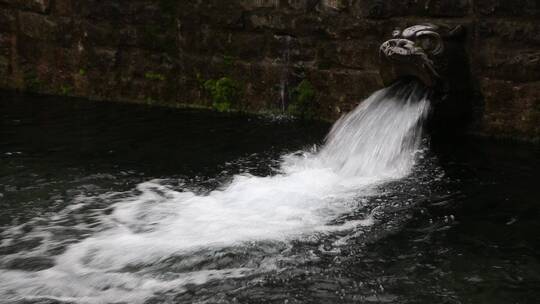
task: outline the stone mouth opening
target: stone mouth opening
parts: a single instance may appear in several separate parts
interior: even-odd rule
[[[438,70],[441,59],[444,55],[445,51],[445,45],[442,37],[440,33],[441,28],[435,25],[429,24],[412,26],[404,30],[396,29],[392,34],[393,38],[382,43],[379,49],[379,53],[381,58],[381,75],[385,84],[388,85],[404,77],[413,77],[417,78],[428,87],[434,87],[441,83],[441,76]]]
[[[435,87],[440,80],[440,76],[436,69],[433,61],[423,48],[417,46],[415,42],[407,39],[390,39],[382,44],[380,48],[381,68],[383,79],[386,85],[393,83],[404,77],[414,77],[418,79],[428,87]]]
[[[473,91],[466,49],[467,45],[465,29],[461,26],[423,24],[411,26],[403,30],[396,29],[391,36],[381,43],[379,49],[380,65],[379,72],[384,85],[388,86],[398,82],[410,81],[414,79],[425,85],[428,89],[432,106],[429,117],[426,122],[428,132],[432,134],[441,133],[448,135],[461,133],[468,125],[473,114],[472,101]]]

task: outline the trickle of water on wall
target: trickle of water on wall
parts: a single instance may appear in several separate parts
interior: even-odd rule
[[[375,186],[387,181],[404,177],[411,171],[419,150],[422,124],[430,106],[425,92],[416,82],[393,86],[375,93],[354,111],[337,122],[319,151],[304,151],[284,156],[279,173],[269,176],[236,175],[228,184],[206,194],[197,194],[186,188],[174,188],[159,180],[143,183],[130,192],[108,194],[97,197],[81,197],[67,209],[49,218],[39,218],[25,226],[8,227],[2,233],[0,249],[31,243],[28,247],[21,245],[15,250],[0,250],[0,298],[8,302],[23,300],[51,300],[82,303],[143,303],[155,295],[183,291],[185,286],[230,278],[238,278],[280,269],[275,257],[281,251],[270,249],[321,233],[329,234],[375,224],[372,217],[333,221],[353,212],[362,206],[362,199],[377,192]],[[235,248],[242,248],[242,256],[256,256],[256,252],[264,251],[256,260],[221,264],[214,260],[229,254]],[[6,266],[18,260],[41,261],[41,267],[16,270]]]
[[[281,108],[282,112],[285,112],[289,102],[290,78],[291,74],[290,59],[290,52],[292,37],[290,36],[284,36],[278,38],[284,43],[282,51],[281,49],[283,65],[283,70],[280,81],[280,96]]]

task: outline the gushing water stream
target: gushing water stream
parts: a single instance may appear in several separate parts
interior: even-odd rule
[[[43,240],[39,245],[26,250],[0,256],[3,265],[20,258],[49,261],[44,266],[29,270],[0,269],[0,298],[9,301],[45,299],[83,303],[143,303],[154,295],[184,288],[187,284],[201,284],[214,280],[242,277],[277,270],[276,258],[268,254],[263,258],[227,266],[209,265],[208,257],[222,254],[228,248],[256,247],[266,242],[285,244],[294,240],[308,239],[316,234],[333,233],[373,225],[374,219],[370,216],[358,219],[335,221],[362,205],[362,198],[375,194],[377,185],[406,176],[411,170],[418,155],[423,121],[429,108],[426,92],[416,82],[392,86],[375,93],[355,110],[338,121],[328,136],[325,144],[317,151],[304,151],[283,156],[279,172],[270,176],[236,175],[229,182],[209,193],[198,194],[188,189],[173,189],[159,179],[140,184],[135,190],[125,193],[110,193],[96,197],[81,197],[69,207],[51,218],[34,220],[31,232],[21,226],[10,227],[2,233],[2,248],[22,241],[38,238]],[[61,237],[54,232],[67,227],[71,231],[68,237]],[[93,207],[97,201],[110,203],[106,208]]]

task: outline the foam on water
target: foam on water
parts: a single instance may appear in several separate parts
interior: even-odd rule
[[[188,190],[175,190],[158,180],[141,183],[131,195],[108,194],[114,204],[105,210],[94,210],[92,214],[81,215],[92,219],[89,224],[79,224],[71,228],[85,232],[70,240],[55,238],[54,228],[78,208],[72,207],[39,225],[30,232],[21,233],[21,226],[4,231],[2,247],[37,237],[43,239],[41,245],[24,251],[0,256],[2,266],[17,258],[48,257],[54,259],[51,267],[34,271],[0,269],[0,298],[13,301],[23,299],[53,299],[83,303],[102,303],[119,302],[142,303],[154,294],[171,290],[180,291],[187,284],[199,284],[216,279],[242,277],[250,274],[271,270],[277,266],[267,259],[254,266],[175,271],[155,271],[166,261],[175,257],[188,257],[202,251],[239,246],[251,242],[285,242],[319,233],[329,233],[373,224],[372,217],[346,221],[333,221],[361,206],[362,202],[359,198],[373,194],[375,185],[407,175],[413,166],[420,141],[421,123],[427,113],[429,104],[422,89],[415,84],[393,86],[375,93],[354,111],[337,122],[330,133],[324,146],[317,152],[301,152],[284,156],[279,173],[272,176],[259,177],[245,174],[234,176],[229,183],[205,195],[199,195]],[[58,255],[51,254],[51,249],[69,243]],[[93,199],[85,198],[73,205],[79,208]]]

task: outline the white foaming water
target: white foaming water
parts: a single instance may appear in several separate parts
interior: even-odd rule
[[[420,124],[428,113],[429,105],[425,89],[414,83],[404,86],[398,85],[376,92],[351,113],[341,118],[333,127],[319,156],[325,163],[332,167],[342,176],[352,177],[357,176],[368,176],[377,178],[392,177],[399,177],[407,174],[412,167],[415,159],[413,155],[417,150],[421,137],[422,128]]]
[[[413,165],[420,141],[421,123],[427,113],[429,104],[419,87],[413,84],[380,90],[363,103],[353,112],[341,119],[333,128],[326,143],[318,153],[306,152],[284,156],[280,174],[264,177],[237,174],[229,184],[205,195],[176,191],[158,181],[143,183],[137,187],[137,194],[120,200],[112,206],[112,213],[98,212],[95,218],[98,223],[87,227],[72,227],[90,230],[89,234],[73,243],[61,254],[54,256],[54,266],[40,271],[24,271],[0,269],[0,297],[7,300],[32,299],[52,299],[82,303],[106,303],[117,302],[142,303],[154,294],[172,291],[180,292],[185,284],[199,284],[215,279],[240,277],[273,269],[276,265],[267,259],[256,266],[180,271],[164,270],[160,266],[169,259],[194,255],[202,250],[214,250],[260,241],[286,241],[320,233],[352,229],[356,227],[373,225],[373,218],[369,218],[330,224],[334,220],[349,213],[362,204],[358,197],[372,195],[376,184],[408,175]],[[55,240],[54,230],[56,223],[42,226],[24,234],[23,239],[44,238],[42,245],[30,250],[0,257],[3,265],[15,258],[43,257],[47,251],[62,243]],[[21,231],[17,226],[3,233],[3,246],[20,241],[14,238]],[[71,209],[56,217],[59,222]]]

